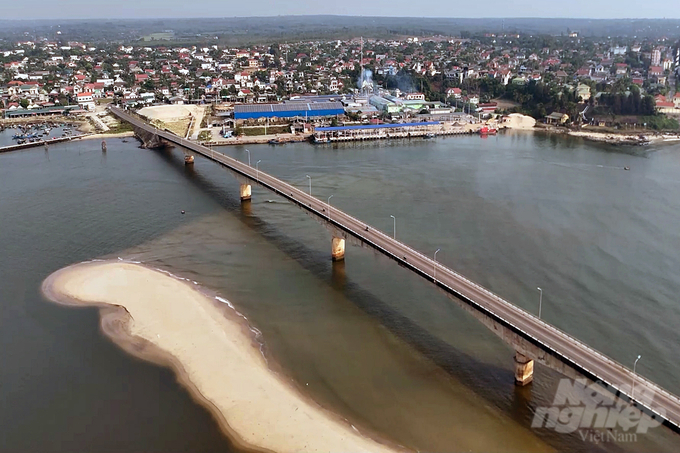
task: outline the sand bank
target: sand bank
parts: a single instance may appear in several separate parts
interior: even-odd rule
[[[228,305],[206,296],[190,283],[140,265],[115,261],[105,261],[73,265],[56,272],[43,282],[43,291],[47,297],[57,302],[70,305],[93,305],[101,307],[101,321],[104,332],[128,352],[148,360],[172,366],[182,383],[189,388],[193,395],[214,413],[227,433],[237,442],[245,446],[280,452],[317,451],[387,452],[396,450],[362,436],[348,423],[304,397],[287,380],[271,371],[260,351],[260,345],[244,319]]]

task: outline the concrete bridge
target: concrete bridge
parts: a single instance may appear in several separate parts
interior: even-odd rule
[[[585,377],[601,384],[616,397],[629,402],[651,417],[680,433],[680,398],[566,333],[507,301],[483,287],[388,235],[336,208],[326,201],[320,200],[299,189],[253,167],[218,152],[149,125],[138,117],[112,106],[112,113],[131,124],[149,140],[159,143],[165,142],[174,143],[214,161],[231,170],[241,182],[240,193],[241,201],[251,200],[251,184],[258,184],[281,196],[322,222],[332,233],[331,256],[334,261],[344,259],[346,241],[372,248],[426,279],[448,295],[515,350],[515,381],[519,386],[532,382],[535,361],[574,379]]]

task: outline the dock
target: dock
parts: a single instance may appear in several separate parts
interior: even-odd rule
[[[36,147],[44,146],[63,142],[70,141],[83,138],[90,135],[92,135],[88,133],[74,136],[62,137],[52,139],[29,142],[21,144],[5,146],[6,147],[0,147],[0,153],[2,153],[21,150]]]

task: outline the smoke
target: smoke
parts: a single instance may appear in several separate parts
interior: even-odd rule
[[[396,86],[401,92],[408,93],[415,92],[416,90],[414,86],[412,77],[407,73],[403,72],[399,72],[396,76]]]
[[[372,78],[374,73],[369,69],[364,68],[362,72],[358,81],[358,88],[361,93],[373,93],[375,90],[374,82]]]

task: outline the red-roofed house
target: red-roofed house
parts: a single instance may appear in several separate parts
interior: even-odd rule
[[[664,72],[662,67],[660,66],[650,66],[649,69],[649,76],[661,76]]]
[[[92,111],[95,109],[95,105],[93,96],[93,92],[84,92],[77,95],[77,102],[79,106],[83,109]]]
[[[453,97],[457,99],[460,98],[462,94],[462,90],[459,88],[448,88],[446,92],[446,98]]]

